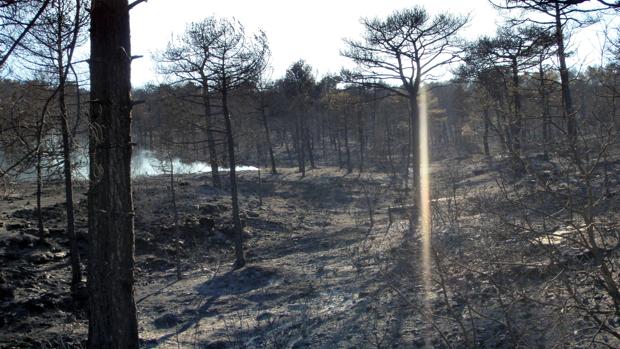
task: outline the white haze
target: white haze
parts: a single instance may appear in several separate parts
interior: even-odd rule
[[[147,150],[140,150],[136,152],[132,158],[132,177],[151,176],[155,176],[168,173],[170,165],[167,161],[160,160],[153,151]],[[172,163],[175,174],[189,174],[206,173],[211,172],[211,167],[208,163],[199,161],[195,162],[187,163],[178,158],[173,158]],[[257,171],[258,168],[251,166],[235,166],[236,171]],[[228,171],[228,168],[218,167],[219,171]]]
[[[158,157],[156,153],[150,150],[139,150],[134,152],[132,157],[131,172],[133,178],[163,175],[169,173],[170,165],[168,161],[164,161]],[[205,162],[199,161],[188,163],[183,161],[179,158],[173,158],[172,163],[175,174],[194,174],[207,173],[211,172],[211,168],[209,164]],[[87,179],[89,170],[88,165],[88,159],[84,156],[80,156],[79,165],[76,170],[77,176],[81,179]],[[258,168],[251,166],[236,166],[236,171],[257,171]],[[223,172],[228,171],[228,168],[219,167],[218,169]]]

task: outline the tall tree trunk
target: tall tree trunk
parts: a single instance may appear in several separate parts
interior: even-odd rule
[[[298,157],[299,171],[304,178],[305,174],[305,150],[303,128],[301,118],[298,114],[297,118],[296,129],[296,148]]]
[[[361,111],[361,106],[357,111],[358,134],[359,152],[360,159],[359,168],[359,172],[362,173],[364,168],[364,153],[365,149],[364,130],[363,119]]]
[[[576,112],[573,105],[570,86],[569,74],[566,62],[566,56],[563,31],[562,16],[559,3],[557,0],[554,4],[555,8],[555,35],[557,47],[557,54],[560,65],[559,69],[560,73],[562,100],[564,108],[564,114],[567,124],[567,132],[570,144],[574,145],[577,139]]]
[[[304,131],[305,148],[307,149],[310,165],[311,169],[316,169],[314,158],[313,145],[312,136],[307,125],[304,125],[303,129]]]
[[[339,169],[343,169],[343,163],[342,154],[340,136],[338,130],[335,139],[335,144],[337,148],[337,157],[338,161]]]
[[[410,92],[409,98],[410,114],[409,152],[410,160],[407,161],[406,178],[405,176],[406,183],[408,178],[409,166],[411,165],[414,167],[412,179],[412,188],[415,189],[419,187],[418,183],[420,171],[418,151],[419,147],[419,109],[417,95],[419,89],[415,88]],[[417,199],[420,196],[416,194],[413,197]]]
[[[65,185],[66,215],[67,234],[70,244],[70,256],[72,275],[71,285],[74,290],[81,284],[82,278],[81,265],[78,245],[75,230],[75,226],[72,179],[72,162],[71,157],[72,145],[71,143],[65,91],[66,85],[67,70],[65,66],[61,34],[63,30],[62,26],[64,22],[62,11],[59,9],[58,25],[56,42],[57,64],[58,62],[57,71],[59,79],[58,92],[58,101],[60,112],[60,119],[62,138],[63,166]],[[76,11],[79,13],[79,3]],[[73,55],[69,54],[69,59]],[[75,28],[76,31],[81,28]]]
[[[264,106],[261,106],[261,113],[263,125],[265,132],[265,136],[268,147],[269,157],[270,158],[271,172],[273,174],[277,174],[277,170],[276,165],[270,133],[267,117]]]
[[[170,165],[170,190],[175,232],[175,250],[176,268],[177,280],[181,280],[182,276],[181,259],[181,236],[179,226],[179,215],[176,200],[174,162],[172,158],[169,154],[167,159]]]
[[[389,117],[386,113],[385,121],[386,133],[386,146],[387,156],[392,174],[393,178],[396,178],[396,171],[393,158],[392,141],[391,123]]]
[[[212,120],[211,106],[209,92],[207,86],[207,81],[203,80],[202,96],[203,100],[205,120],[206,124],[207,144],[209,155],[209,161],[211,169],[212,182],[213,186],[217,188],[221,188],[221,181],[219,173],[219,164],[217,154],[213,129]]]
[[[542,117],[542,141],[543,151],[545,159],[549,159],[548,150],[550,139],[550,129],[551,125],[550,114],[549,100],[548,95],[546,84],[544,71],[541,58],[539,66],[539,72],[540,84],[539,91],[541,99]]]
[[[67,235],[70,242],[70,255],[72,274],[71,286],[74,288],[80,285],[82,280],[80,258],[75,228],[72,177],[71,142],[69,132],[68,119],[66,107],[64,83],[64,78],[62,78],[58,94],[58,101],[60,109],[60,118],[62,137],[62,143],[63,153],[65,188],[66,210]]]
[[[90,186],[88,194],[89,256],[88,271],[89,311],[88,348],[139,348],[136,308],[134,298],[134,214],[131,181],[131,155],[132,151],[131,130],[131,57],[129,8],[127,0],[93,0],[91,6],[91,27],[90,34],[91,50],[90,67],[91,95],[89,144],[90,160]]]
[[[352,173],[353,169],[351,159],[350,149],[348,135],[348,122],[346,113],[345,112],[344,133],[344,142],[346,154],[347,173]]]
[[[240,212],[238,198],[238,190],[236,178],[236,165],[234,143],[233,133],[231,120],[228,107],[228,99],[226,86],[222,90],[222,101],[223,111],[226,129],[227,145],[229,164],[229,170],[231,189],[232,215],[234,230],[234,240],[236,260],[234,266],[235,269],[242,268],[246,263],[243,250],[243,243],[242,228],[240,218]],[[223,86],[227,85],[224,78]]]
[[[486,157],[490,156],[489,139],[489,132],[491,124],[490,116],[489,113],[489,109],[488,107],[484,107],[483,114],[484,123],[483,140],[484,153]]]
[[[510,127],[513,144],[514,158],[519,158],[521,154],[522,122],[520,85],[518,69],[516,58],[514,58],[512,64],[512,82],[514,110],[514,120],[511,121]]]
[[[42,151],[39,146],[36,156],[36,173],[37,187],[36,194],[37,216],[37,223],[39,238],[41,242],[45,241],[45,232],[43,219],[42,208],[42,155]]]

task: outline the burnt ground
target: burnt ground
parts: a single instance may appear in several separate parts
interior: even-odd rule
[[[438,348],[481,347],[582,347],[619,344],[612,337],[592,326],[592,320],[571,306],[568,288],[561,282],[565,274],[580,295],[605,307],[609,301],[600,286],[589,278],[597,266],[566,238],[554,241],[515,224],[520,213],[514,198],[503,196],[503,189],[510,187],[522,204],[554,206],[552,193],[536,192],[536,177],[514,179],[497,170],[504,160],[453,160],[433,163],[433,291],[426,305],[423,295],[418,235],[409,232],[407,216],[396,213],[393,225],[388,223],[387,208],[409,198],[405,192],[396,188],[386,173],[347,174],[335,168],[314,169],[303,179],[292,169],[282,169],[279,175],[263,175],[259,186],[256,172],[240,173],[240,186],[247,266],[234,272],[229,192],[210,187],[208,175],[180,175],[177,184],[180,220],[182,278],[177,280],[175,234],[166,177],[137,178],[134,183],[136,214],[136,295],[141,343],[144,347],[255,348],[357,348],[424,347],[425,340]],[[0,347],[83,347],[87,331],[85,298],[71,297],[68,243],[65,235],[61,184],[46,187],[44,216],[48,234],[45,243],[38,242],[34,209],[34,188],[24,183],[7,192],[0,206]],[[85,184],[78,184],[75,197],[78,209],[77,227],[83,263],[87,261]],[[618,203],[610,198],[605,207],[609,230],[614,230]],[[614,162],[611,192],[616,193],[620,163]],[[369,218],[369,204],[374,212],[372,227]],[[613,316],[608,326],[620,326]],[[615,249],[609,249],[610,258],[617,258]],[[558,270],[558,257],[567,268]],[[556,223],[555,233],[567,228]]]

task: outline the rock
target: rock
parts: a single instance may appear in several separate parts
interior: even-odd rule
[[[273,316],[274,315],[270,312],[263,312],[256,317],[256,321],[265,321],[271,319]]]
[[[229,343],[228,343],[224,341],[213,341],[215,342],[211,342],[205,345],[203,348],[208,349],[224,349],[229,347]]]
[[[41,252],[43,253],[38,253],[30,255],[28,259],[33,263],[36,264],[43,264],[51,262],[54,258],[54,255],[48,252]]]
[[[210,233],[212,232],[215,225],[215,221],[213,219],[205,217],[201,217],[199,220],[199,225],[207,229],[208,233]]]
[[[220,207],[212,204],[206,204],[200,206],[199,211],[201,214],[212,215],[220,212],[221,211]]]
[[[246,211],[246,216],[252,218],[258,218],[259,216],[259,214],[253,211],[248,211],[247,213]]]
[[[38,239],[32,235],[28,234],[23,234],[23,235],[12,237],[8,243],[8,250],[11,251],[15,249],[22,249],[29,248],[33,247],[36,243]]]
[[[49,230],[49,234],[52,235],[61,235],[65,233],[65,229],[63,228],[50,228]]]
[[[181,322],[181,321],[177,315],[168,313],[154,320],[154,324],[156,328],[160,329],[169,328],[176,326],[177,324]]]
[[[6,225],[6,229],[7,231],[11,231],[21,229],[28,228],[30,224],[26,223],[10,223]]]
[[[0,286],[0,301],[10,300],[14,298],[14,292],[16,291],[8,286],[1,285],[3,286]]]

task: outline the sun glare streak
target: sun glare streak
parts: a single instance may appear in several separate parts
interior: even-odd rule
[[[423,86],[420,90],[419,101],[419,164],[420,168],[419,185],[419,204],[420,230],[422,242],[422,273],[424,289],[424,309],[428,317],[432,316],[430,302],[431,290],[432,286],[431,281],[431,218],[430,195],[429,153],[428,138],[428,120],[426,91]],[[427,347],[431,346],[429,342],[430,338],[427,338]]]

